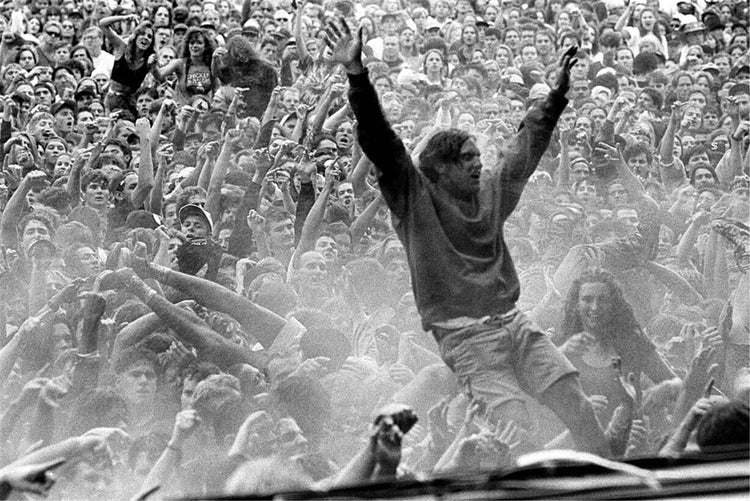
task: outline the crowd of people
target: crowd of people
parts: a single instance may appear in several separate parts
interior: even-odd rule
[[[747,1],[587,0],[10,0],[0,4],[0,146],[0,403],[0,500],[20,490],[66,499],[127,499],[155,491],[152,497],[257,494],[511,467],[521,454],[546,448],[577,448],[617,458],[747,449],[750,394],[750,15]]]

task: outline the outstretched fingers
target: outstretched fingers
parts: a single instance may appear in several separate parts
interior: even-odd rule
[[[344,36],[350,37],[352,34],[347,22],[346,21],[344,17],[340,17],[339,21],[341,26],[341,30]]]

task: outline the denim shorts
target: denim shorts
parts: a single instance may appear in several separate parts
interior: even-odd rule
[[[443,360],[453,370],[462,386],[471,398],[481,398],[492,408],[513,401],[527,402],[528,395],[537,398],[553,384],[565,376],[578,373],[576,369],[551,341],[549,337],[521,312],[508,316],[499,316],[456,330],[433,327],[432,332],[438,343]]]

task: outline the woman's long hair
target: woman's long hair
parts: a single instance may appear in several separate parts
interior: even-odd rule
[[[564,304],[564,313],[561,328],[561,342],[565,341],[574,335],[585,330],[578,311],[579,296],[582,285],[590,283],[601,283],[607,286],[609,290],[609,296],[612,302],[612,313],[608,323],[610,325],[605,342],[609,343],[621,358],[634,360],[647,349],[653,349],[653,343],[649,340],[638,322],[630,305],[625,298],[620,286],[612,274],[602,269],[592,269],[586,271],[572,283]],[[641,349],[634,349],[637,345]]]
[[[143,53],[144,64],[147,64],[148,59],[154,52],[154,37],[155,31],[151,21],[145,21],[138,25],[127,41],[126,56],[127,60],[132,64],[136,60],[138,51],[136,44],[137,37],[147,30],[152,30],[152,41],[150,46]]]
[[[202,57],[202,62],[211,69],[213,54],[215,49],[215,45],[212,39],[204,29],[197,27],[191,27],[187,32],[183,42],[181,53],[181,57],[185,62],[186,68],[190,65],[191,61],[189,46],[190,41],[197,36],[203,38],[205,44],[205,48]]]

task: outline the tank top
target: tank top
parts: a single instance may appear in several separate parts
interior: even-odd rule
[[[149,71],[149,66],[144,62],[138,69],[132,69],[123,54],[119,58],[115,60],[111,75],[111,80],[130,88],[135,91],[139,88]]]

